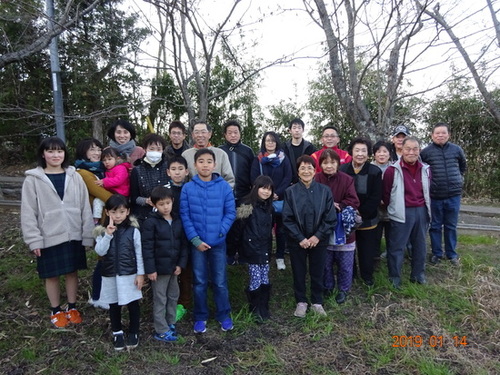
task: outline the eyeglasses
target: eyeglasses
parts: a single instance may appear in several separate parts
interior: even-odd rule
[[[181,136],[185,134],[182,132],[177,132],[173,131],[169,134],[172,136]]]
[[[299,169],[297,170],[302,171],[313,171],[316,169],[312,166],[310,165],[308,166],[303,166],[299,167]]]
[[[275,140],[271,140],[267,139],[269,140],[265,140],[265,143],[276,143],[276,141]]]
[[[193,134],[197,135],[204,134],[208,133],[208,130],[196,130],[192,132],[194,133]]]
[[[323,138],[338,138],[338,135],[326,134],[324,136],[323,134]]]

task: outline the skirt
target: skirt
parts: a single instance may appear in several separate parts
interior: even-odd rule
[[[81,241],[70,241],[47,248],[41,250],[41,256],[37,258],[37,271],[41,279],[56,277],[87,268],[87,263],[85,249]]]

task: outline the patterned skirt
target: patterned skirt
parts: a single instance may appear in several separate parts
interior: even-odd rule
[[[75,272],[75,271],[87,268],[87,263],[85,249],[81,241],[70,241],[47,248],[41,250],[41,256],[37,258],[37,271],[41,279],[51,278]]]

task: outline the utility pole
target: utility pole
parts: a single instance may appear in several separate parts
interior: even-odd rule
[[[58,51],[58,36],[54,36],[51,41],[49,48],[50,54],[51,68],[53,91],[54,110],[56,126],[56,133],[58,137],[65,141],[64,111],[63,106],[61,75]],[[53,0],[46,0],[46,7],[48,19],[48,25],[49,29],[53,29],[55,24],[54,21],[54,7]]]

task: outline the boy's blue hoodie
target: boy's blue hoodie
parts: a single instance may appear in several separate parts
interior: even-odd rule
[[[181,192],[180,209],[181,217],[188,240],[191,241],[195,238],[198,237],[210,246],[215,246],[224,242],[225,238],[235,219],[236,215],[234,196],[230,185],[221,177],[217,174],[213,173],[211,181],[202,181],[197,174],[192,180],[184,185]]]

